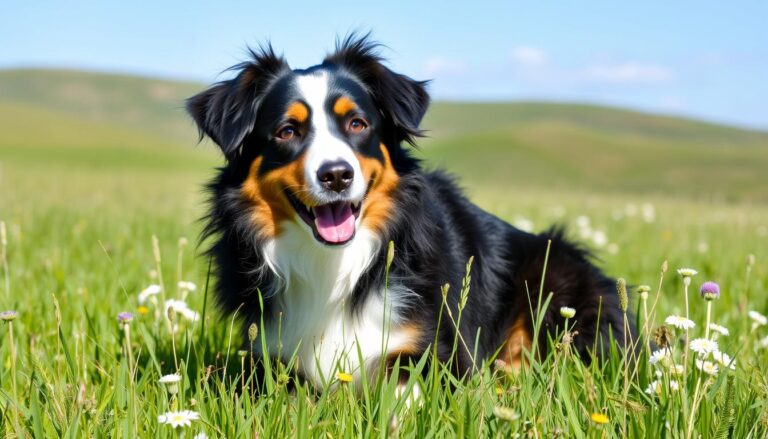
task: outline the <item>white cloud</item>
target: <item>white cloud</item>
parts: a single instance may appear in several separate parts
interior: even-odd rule
[[[529,46],[519,46],[512,49],[511,55],[514,62],[519,65],[524,66],[540,66],[546,63],[548,59],[547,55],[543,50]]]
[[[423,73],[427,76],[432,77],[461,75],[467,71],[467,64],[462,60],[439,57],[431,57],[424,61],[422,68]]]
[[[660,83],[669,82],[674,76],[672,71],[668,68],[663,66],[633,62],[625,62],[625,63],[606,65],[594,65],[586,67],[583,72],[584,79],[591,81],[614,84],[637,84]]]

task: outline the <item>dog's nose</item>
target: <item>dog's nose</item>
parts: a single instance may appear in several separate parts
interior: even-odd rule
[[[333,162],[327,162],[320,166],[317,172],[317,177],[321,185],[325,188],[338,193],[350,187],[352,184],[354,176],[354,171],[351,165],[345,161],[337,161]]]

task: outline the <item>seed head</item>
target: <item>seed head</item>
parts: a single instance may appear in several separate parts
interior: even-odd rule
[[[619,278],[617,281],[617,290],[619,298],[620,307],[623,312],[626,313],[628,308],[628,300],[626,284],[626,280],[623,278]]]
[[[755,261],[755,257],[753,254],[749,254],[747,257],[747,267],[750,268],[754,265]]]
[[[256,340],[258,333],[258,326],[254,323],[253,323],[249,326],[248,331],[248,338],[251,343],[252,343]]]
[[[720,288],[718,284],[711,281],[703,283],[700,289],[700,293],[703,298],[708,301],[720,298]]]
[[[663,349],[669,348],[673,339],[672,333],[668,327],[664,325],[657,327],[657,329],[653,332],[652,336],[654,343]]]
[[[648,298],[649,293],[651,290],[650,286],[646,285],[641,285],[636,289],[639,294],[642,300],[647,300]]]
[[[394,243],[393,241],[389,241],[388,246],[386,264],[386,265],[388,269],[391,265],[393,261],[394,257]]]
[[[7,245],[7,235],[5,222],[0,221],[0,244],[4,247],[8,246]]]
[[[662,264],[661,269],[662,273],[666,273],[668,270],[668,261],[665,260]]]

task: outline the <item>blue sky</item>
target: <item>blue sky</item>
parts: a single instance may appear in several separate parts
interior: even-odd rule
[[[204,81],[216,80],[222,70],[244,58],[244,47],[270,39],[295,68],[316,64],[333,45],[335,37],[355,29],[368,30],[389,48],[385,52],[393,68],[419,79],[433,79],[430,90],[437,99],[472,100],[521,100],[586,101],[696,117],[768,129],[768,29],[768,1],[647,1],[635,3],[612,1],[384,2],[371,3],[306,1],[234,2],[157,1],[106,2],[9,0],[0,5],[0,67],[60,67],[123,72]]]

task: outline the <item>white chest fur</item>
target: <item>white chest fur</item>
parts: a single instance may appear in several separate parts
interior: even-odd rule
[[[400,287],[390,288],[387,292],[379,291],[367,292],[364,302],[351,312],[351,293],[361,275],[369,266],[381,245],[376,235],[360,227],[354,240],[341,248],[321,246],[299,224],[285,223],[283,233],[265,247],[265,258],[269,266],[280,278],[281,284],[277,294],[272,298],[274,318],[280,313],[278,332],[277,319],[264,331],[270,355],[275,356],[279,350],[285,361],[296,352],[301,373],[319,386],[325,381],[332,381],[337,371],[349,373],[359,379],[363,364],[366,371],[375,370],[377,360],[387,353],[400,350],[412,342],[410,333],[401,327],[397,307],[404,305],[410,292]]]

